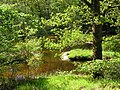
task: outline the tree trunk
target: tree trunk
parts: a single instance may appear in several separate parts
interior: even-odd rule
[[[102,25],[98,24],[94,22],[95,20],[94,21],[95,17],[97,17],[99,21],[100,15],[100,0],[91,0],[91,2],[90,2],[87,0],[81,0],[91,9],[93,16],[93,24],[92,28],[93,32],[93,57],[94,61],[96,59],[102,59]]]
[[[93,22],[93,27],[92,25],[93,35],[93,59],[102,59],[102,25],[98,25],[94,23],[94,20]],[[100,1],[98,0],[92,0],[92,4],[93,12],[94,17],[98,17],[99,19],[100,13]]]
[[[102,25],[99,25],[93,24],[92,31],[93,29],[93,57],[94,61],[96,59],[102,59]]]

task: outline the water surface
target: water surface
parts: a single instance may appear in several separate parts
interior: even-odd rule
[[[44,53],[44,55],[42,59],[43,60],[43,64],[42,62],[38,67],[31,67],[25,64],[25,63],[14,65],[11,67],[4,67],[3,69],[4,71],[3,76],[6,78],[15,78],[17,76],[23,76],[33,78],[36,76],[38,76],[42,74],[56,73],[54,72],[59,71],[69,71],[75,68],[73,64],[71,62],[67,61],[63,61],[59,58],[61,57],[54,57],[56,53],[61,53],[56,51],[50,51],[46,50],[42,52]]]

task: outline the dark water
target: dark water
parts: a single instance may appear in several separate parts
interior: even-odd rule
[[[57,71],[69,71],[75,68],[73,64],[71,62],[67,61],[63,61],[58,57],[54,57],[55,54],[59,52],[51,51],[46,50],[45,52],[44,50],[44,55],[42,59],[43,59],[43,63],[41,64],[37,67],[31,67],[25,64],[26,63],[21,64],[13,65],[11,69],[11,67],[4,67],[3,69],[5,72],[3,74],[4,77],[7,78],[15,78],[17,76],[24,76],[28,77],[33,78],[36,76],[38,76],[42,74],[42,75],[56,72]]]

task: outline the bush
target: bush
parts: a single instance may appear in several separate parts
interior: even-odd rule
[[[33,38],[35,39],[26,39],[23,43],[22,41],[17,43],[16,45],[11,48],[9,48],[9,52],[6,52],[0,53],[0,57],[1,65],[10,65],[15,64],[22,63],[24,62],[30,64],[28,65],[32,65],[34,66],[35,64],[39,64],[39,61],[40,63],[43,55],[42,52],[42,38],[36,39],[38,38]]]
[[[1,65],[9,64],[13,64],[14,62],[19,63],[19,61],[22,62],[20,61],[25,61],[26,56],[25,58],[24,56],[26,55],[26,51],[28,51],[29,47],[25,45],[29,45],[26,43],[29,43],[30,45],[29,46],[32,45],[32,47],[32,48],[36,48],[36,42],[38,41],[33,41],[35,40],[26,41],[24,40],[27,38],[32,38],[35,34],[37,31],[37,22],[36,17],[32,16],[31,14],[27,14],[22,12],[20,12],[14,9],[14,3],[13,5],[3,4],[0,6],[0,61]],[[38,56],[35,52],[35,54],[33,54],[33,49],[32,49],[30,48],[32,52],[30,52],[29,57],[31,54],[31,56],[35,55]],[[25,48],[24,49],[23,51],[22,48],[21,49],[20,51],[20,47],[21,47]],[[38,47],[42,48],[39,46],[37,46],[38,49]],[[34,47],[33,44],[34,44],[35,44]],[[26,42],[21,42],[24,41]],[[30,43],[30,41],[31,41],[31,44]],[[20,45],[17,44],[19,43]]]
[[[48,49],[55,50],[66,51],[72,49],[70,48],[79,47],[83,47],[81,48],[85,47],[83,46],[85,43],[86,42],[90,42],[92,39],[92,35],[90,34],[82,34],[82,32],[78,30],[67,30],[63,33],[60,34],[62,35],[58,35],[55,41],[49,38],[46,39],[46,43],[45,43],[44,47]]]
[[[93,78],[98,78],[102,77],[110,79],[120,79],[119,74],[120,76],[120,58],[112,60],[95,60],[87,62],[81,64],[77,64],[78,68],[77,67],[77,71],[80,71],[85,74],[88,74],[92,75]]]
[[[103,49],[106,50],[113,51],[120,52],[120,34],[118,34],[118,35],[105,38],[104,37],[103,45]]]
[[[16,52],[18,52],[17,57],[20,58],[21,58],[28,62],[29,65],[37,64],[39,60],[40,62],[41,60],[43,55],[42,52],[42,38],[36,39],[38,38],[34,38],[32,39],[28,39],[24,42],[19,42],[18,45],[17,43],[15,47],[18,47],[15,49],[19,50]]]

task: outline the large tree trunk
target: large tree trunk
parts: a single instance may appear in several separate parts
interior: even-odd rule
[[[102,25],[95,24],[93,20],[93,27],[92,25],[93,35],[93,59],[102,59]],[[100,1],[98,0],[92,0],[92,5],[94,17],[98,17],[99,19],[100,13]]]
[[[87,0],[82,0],[91,10],[94,16],[93,17],[93,24],[92,28],[93,32],[93,59],[102,59],[102,25],[96,24],[94,21],[95,17],[100,18],[100,0],[91,0],[91,2],[90,2]]]
[[[102,25],[99,25],[93,24],[92,31],[93,29],[93,59],[102,59]]]

